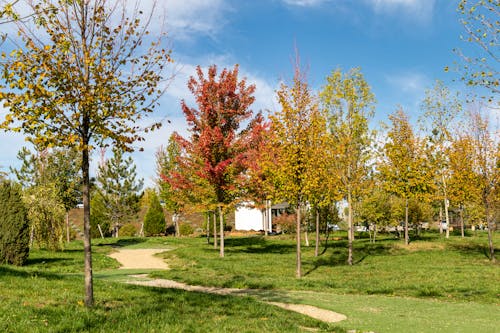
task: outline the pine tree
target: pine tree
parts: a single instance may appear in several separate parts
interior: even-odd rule
[[[138,193],[144,184],[142,179],[137,180],[136,167],[131,156],[125,159],[121,150],[113,148],[113,157],[106,161],[98,167],[97,180],[97,190],[103,198],[105,209],[105,214],[111,224],[112,232],[113,236],[118,237],[118,231],[120,227],[131,219],[139,210],[139,197]]]
[[[7,181],[0,181],[0,264],[4,263],[18,265],[23,265],[27,260],[29,253],[29,225],[26,207],[23,202],[20,187]]]
[[[146,236],[151,236],[160,234],[164,232],[166,227],[165,220],[165,216],[159,200],[158,196],[155,192],[151,192],[149,200],[149,207],[145,216],[144,221],[144,232]]]

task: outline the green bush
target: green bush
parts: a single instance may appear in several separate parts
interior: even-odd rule
[[[119,231],[119,235],[125,237],[131,237],[136,236],[137,232],[137,231],[136,227],[132,224],[128,223],[130,224],[126,224],[122,227],[121,227]]]
[[[146,236],[158,235],[165,232],[166,227],[165,218],[161,204],[157,195],[155,192],[152,192],[150,196],[149,208],[148,209],[144,219],[144,232]]]
[[[18,265],[23,265],[27,260],[29,253],[29,231],[28,212],[22,200],[21,192],[19,187],[7,181],[2,181],[0,184],[0,263],[4,263]]]
[[[193,227],[189,224],[185,223],[181,223],[179,227],[179,232],[181,236],[188,236],[193,234],[194,232],[194,231]]]

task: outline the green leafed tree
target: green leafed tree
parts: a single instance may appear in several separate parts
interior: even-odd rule
[[[340,177],[342,195],[348,204],[348,265],[353,264],[354,219],[355,213],[354,209],[355,203],[361,196],[370,170],[369,162],[371,154],[371,147],[373,136],[369,127],[369,120],[373,117],[375,98],[369,86],[359,68],[355,68],[346,73],[339,70],[334,71],[327,77],[327,81],[320,94],[322,106],[328,114],[331,139],[331,143],[336,152],[333,160],[336,165],[335,169]]]
[[[90,194],[89,157],[94,147],[108,143],[122,150],[134,150],[134,142],[143,140],[143,130],[154,130],[160,123],[146,124],[142,120],[154,110],[163,91],[166,67],[171,62],[170,51],[163,48],[164,33],[151,38],[147,28],[154,10],[154,4],[149,16],[137,9],[130,12],[126,1],[115,2],[107,0],[73,1],[54,0],[29,1],[35,19],[17,23],[22,45],[3,59],[1,76],[0,97],[8,111],[0,127],[10,130],[22,132],[37,145],[48,146],[74,147],[80,151],[83,182],[85,274],[85,306],[93,306],[92,262],[90,234]]]
[[[107,209],[104,197],[103,196],[100,191],[94,191],[91,198],[91,202],[90,223],[91,228],[90,232],[92,238],[106,237],[110,237],[112,234],[112,223],[110,217],[107,213]]]
[[[105,208],[104,214],[110,222],[113,236],[118,237],[120,227],[131,220],[135,216],[139,210],[139,192],[143,186],[143,179],[137,179],[136,167],[131,156],[125,158],[122,151],[118,148],[114,148],[112,157],[104,162],[98,167],[98,171],[96,177],[96,188],[103,200]]]
[[[22,199],[21,187],[8,181],[0,181],[0,264],[7,263],[7,264],[22,265],[26,262],[29,254],[29,227],[28,212]]]
[[[156,192],[152,191],[149,198],[149,206],[146,214],[144,218],[144,232],[146,236],[150,236],[157,235],[164,233],[166,228],[165,217],[160,201]]]

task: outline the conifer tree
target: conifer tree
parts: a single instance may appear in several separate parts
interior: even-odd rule
[[[125,158],[122,151],[118,148],[114,148],[112,157],[99,166],[97,176],[97,190],[103,198],[105,210],[104,214],[110,221],[113,236],[118,237],[119,228],[125,223],[129,221],[139,210],[139,192],[142,188],[143,184],[143,179],[137,179],[136,167],[131,156]]]
[[[165,221],[165,217],[160,201],[156,192],[152,191],[149,198],[149,206],[146,214],[144,220],[144,232],[146,236],[158,235],[165,232],[166,226]]]
[[[7,263],[7,264],[22,265],[26,262],[29,254],[29,225],[27,211],[23,201],[20,187],[8,181],[0,181],[0,264]]]

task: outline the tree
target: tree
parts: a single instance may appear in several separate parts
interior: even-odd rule
[[[380,186],[374,186],[370,192],[362,200],[359,210],[359,217],[361,222],[363,222],[370,227],[370,233],[373,229],[373,242],[375,242],[377,230],[389,225],[391,221],[391,195]]]
[[[90,234],[92,238],[107,237],[111,236],[112,227],[112,223],[108,214],[106,205],[105,200],[102,195],[99,191],[93,191],[91,199],[90,225]]]
[[[23,40],[24,46],[12,52],[3,64],[2,79],[10,90],[0,93],[0,97],[8,111],[1,125],[4,129],[23,132],[31,141],[42,146],[76,147],[81,153],[83,185],[85,276],[85,306],[93,306],[92,264],[90,230],[89,156],[95,146],[109,143],[122,150],[134,150],[134,142],[143,140],[143,130],[153,130],[160,126],[159,122],[144,127],[142,119],[153,111],[164,90],[157,88],[164,79],[165,66],[171,61],[170,52],[162,48],[163,33],[157,40],[149,40],[147,27],[151,17],[136,9],[128,18],[126,2],[117,3],[105,0],[69,1],[42,0],[33,6],[35,29],[30,29],[29,22],[18,22],[19,33]],[[143,45],[151,42],[150,47]]]
[[[428,164],[423,143],[415,136],[407,115],[402,109],[399,109],[388,117],[393,122],[388,133],[388,139],[383,148],[383,160],[379,162],[378,169],[384,182],[386,190],[402,198],[405,202],[404,228],[405,236],[405,245],[409,244],[408,226],[409,222],[409,201],[419,195],[422,195],[430,191],[432,185],[431,182],[433,173]]]
[[[15,174],[24,189],[31,189],[38,186],[55,186],[56,192],[40,190],[38,194],[54,194],[58,199],[53,198],[47,200],[56,200],[63,204],[66,212],[66,238],[69,243],[69,210],[82,200],[82,195],[81,190],[82,180],[80,170],[80,154],[76,149],[60,148],[45,149],[38,147],[36,153],[33,153],[24,147],[18,153],[18,159],[22,161],[21,167],[18,169],[11,168],[11,172]]]
[[[42,183],[42,184],[32,187],[25,191],[24,197],[24,201],[28,210],[28,215],[31,225],[33,238],[40,246],[48,248],[50,250],[61,250],[63,246],[63,239],[65,222],[65,215],[66,211],[63,203],[58,195],[59,192],[54,183]]]
[[[215,198],[219,215],[220,229],[220,256],[224,258],[224,246],[223,207],[234,204],[238,197],[239,191],[236,185],[247,167],[246,154],[252,148],[252,144],[262,119],[260,113],[253,117],[253,112],[249,109],[254,100],[253,94],[255,90],[255,85],[247,86],[246,80],[238,80],[238,68],[237,64],[232,70],[223,69],[217,77],[217,66],[211,65],[205,76],[200,66],[197,67],[197,78],[191,77],[188,83],[188,87],[196,99],[197,108],[189,107],[183,100],[181,106],[186,118],[191,135],[189,140],[177,135],[177,142],[183,148],[182,159],[183,169],[188,170],[198,178],[207,182],[212,192],[210,198]],[[175,187],[180,188],[184,186],[192,186],[199,181],[187,178],[185,174],[176,173]],[[239,129],[244,122],[249,123],[245,129]]]
[[[103,162],[98,168],[97,179],[97,191],[99,191],[106,207],[105,214],[110,222],[113,236],[118,238],[119,229],[122,225],[131,219],[131,217],[139,211],[139,197],[138,193],[143,187],[143,179],[137,179],[136,167],[131,156],[125,159],[121,150],[117,148],[113,148],[113,157]]]
[[[471,161],[478,176],[478,184],[485,217],[488,229],[489,256],[492,263],[496,261],[494,250],[493,237],[493,233],[496,227],[494,219],[495,215],[495,209],[500,203],[500,199],[498,195],[498,189],[500,178],[500,144],[494,140],[490,131],[489,122],[489,118],[478,105],[470,105],[468,124],[469,124],[469,131],[474,149]]]
[[[298,56],[294,68],[293,82],[290,86],[283,83],[277,93],[281,110],[270,116],[271,121],[266,151],[270,152],[264,165],[275,187],[274,198],[280,201],[286,201],[295,208],[296,216],[296,275],[298,279],[302,276],[301,263],[301,222],[305,205],[309,200],[314,198],[313,193],[316,194],[320,183],[326,179],[319,179],[324,174],[321,162],[327,161],[318,148],[322,146],[321,141],[327,133],[326,122],[318,106],[318,102],[307,82],[305,73],[301,70]],[[319,203],[319,198],[315,198],[315,203]]]
[[[346,73],[336,70],[332,72],[320,94],[323,107],[329,115],[330,134],[332,138],[332,144],[336,149],[336,156],[334,156],[335,168],[339,174],[341,183],[341,192],[348,205],[348,264],[352,266],[353,260],[354,220],[354,203],[361,194],[370,169],[368,163],[371,153],[372,134],[368,126],[369,119],[373,116],[375,99],[368,84],[365,80],[359,68],[355,68]]]
[[[175,134],[172,134],[169,139],[168,144],[166,148],[161,148],[157,151],[156,156],[157,184],[159,188],[160,197],[165,204],[167,211],[171,212],[176,236],[179,236],[178,216],[183,209],[185,202],[185,196],[181,189],[174,187],[168,180],[173,174],[182,172],[179,159],[181,156],[181,148],[175,139]]]
[[[449,210],[448,181],[449,177],[449,160],[447,150],[450,145],[452,140],[451,131],[452,124],[457,115],[462,111],[462,107],[457,95],[453,95],[449,90],[441,81],[437,81],[433,89],[426,91],[426,95],[422,104],[422,108],[424,112],[420,120],[428,131],[428,139],[430,146],[432,161],[438,174],[437,181],[440,194],[438,197],[442,199],[444,208],[446,224],[450,227]],[[449,232],[450,228],[446,228],[446,238],[449,238]]]
[[[149,207],[145,216],[144,221],[144,231],[146,236],[157,235],[161,233],[165,232],[166,227],[165,222],[165,217],[157,194],[153,191],[150,196],[149,201]]]
[[[7,264],[22,265],[26,262],[29,254],[29,224],[27,214],[27,210],[22,200],[21,190],[19,186],[8,181],[0,181],[0,264],[7,263]]]
[[[463,61],[460,69],[462,73],[461,79],[471,86],[480,86],[489,89],[494,96],[500,92],[499,69],[500,56],[498,55],[500,23],[498,19],[500,15],[500,2],[497,0],[461,0],[458,5],[457,11],[461,16],[460,21],[464,27],[465,31],[465,35],[462,39],[477,46],[477,53],[473,55],[469,54],[465,54],[459,49],[455,50],[459,55]]]

